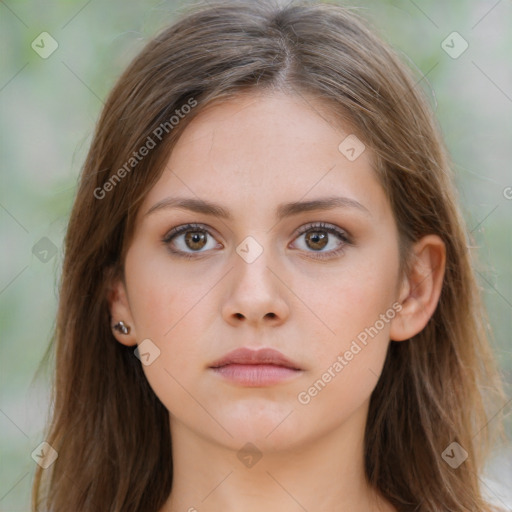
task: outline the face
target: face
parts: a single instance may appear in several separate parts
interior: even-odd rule
[[[125,282],[118,285],[118,318],[131,323],[131,336],[124,343],[142,343],[149,363],[142,367],[152,388],[170,413],[171,425],[183,426],[196,434],[236,450],[250,440],[262,448],[292,448],[339,429],[366,408],[382,369],[398,300],[399,265],[398,234],[391,208],[372,168],[369,149],[355,157],[361,148],[342,141],[352,133],[328,123],[313,101],[281,94],[250,94],[204,109],[183,132],[159,181],[148,194],[138,213],[134,235],[125,259]],[[299,370],[284,370],[276,381],[238,382],[210,366],[228,352],[241,347],[252,349],[273,348],[295,363]],[[220,216],[205,208],[193,210],[171,204],[170,198],[201,200],[216,204],[226,216]],[[313,201],[338,198],[329,208]]]

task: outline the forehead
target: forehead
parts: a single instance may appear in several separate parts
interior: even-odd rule
[[[149,193],[141,209],[146,211],[148,207],[170,195],[210,199],[228,206],[238,217],[248,210],[249,205],[259,204],[262,210],[287,201],[339,195],[355,199],[363,204],[375,215],[382,215],[389,206],[372,167],[372,156],[366,148],[356,159],[347,158],[345,139],[359,152],[362,147],[348,126],[333,122],[322,104],[309,97],[288,95],[283,93],[257,93],[244,93],[228,101],[214,103],[203,109],[184,131],[173,149],[161,178]],[[252,208],[249,215],[255,215]]]

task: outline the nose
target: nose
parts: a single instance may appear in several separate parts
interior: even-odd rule
[[[222,307],[222,314],[225,321],[232,325],[237,326],[244,323],[257,328],[265,326],[277,326],[285,322],[289,315],[289,306],[286,293],[287,288],[285,284],[286,279],[280,274],[276,260],[272,261],[268,255],[269,251],[264,250],[253,262],[247,261],[237,253],[234,254],[234,269],[228,274],[229,278],[226,299]]]

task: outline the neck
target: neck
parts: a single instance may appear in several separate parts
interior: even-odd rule
[[[310,511],[390,512],[395,510],[369,486],[365,477],[363,452],[364,428],[354,428],[352,422],[364,425],[367,409],[365,407],[351,416],[343,426],[334,431],[319,432],[315,439],[300,443],[275,446],[269,442],[272,435],[251,442],[258,447],[256,453],[252,453],[250,448],[235,449],[216,443],[181,423],[171,416],[174,476],[171,495],[160,512],[204,512],[242,510],[246,512],[299,512]]]

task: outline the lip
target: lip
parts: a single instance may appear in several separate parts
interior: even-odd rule
[[[239,348],[227,354],[223,357],[211,364],[209,368],[215,373],[227,380],[237,384],[249,387],[260,387],[274,385],[298,376],[304,371],[294,362],[287,358],[281,353],[273,349],[269,348],[260,349],[256,351],[248,348]]]
[[[233,350],[211,364],[209,368],[216,368],[231,364],[246,365],[273,365],[296,370],[303,370],[296,363],[287,358],[280,352],[271,348],[263,348],[258,350],[254,350],[244,347]]]

